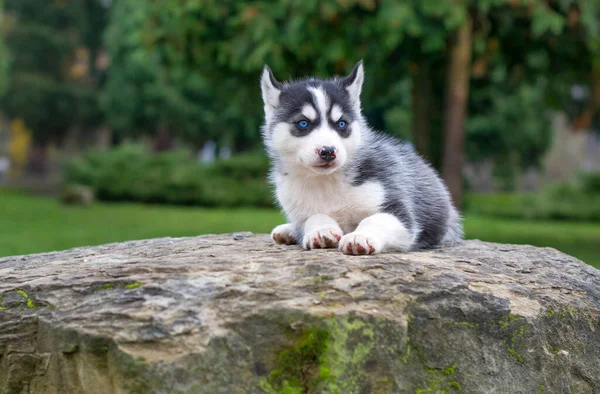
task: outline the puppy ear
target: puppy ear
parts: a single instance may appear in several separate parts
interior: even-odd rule
[[[360,99],[360,95],[362,90],[362,86],[364,81],[364,73],[363,62],[361,59],[354,67],[351,73],[346,77],[342,79],[342,82],[349,94],[352,105],[359,109],[361,104]]]
[[[261,77],[261,83],[262,97],[264,102],[265,116],[270,117],[273,112],[280,104],[281,83],[276,80],[270,68],[265,64]]]

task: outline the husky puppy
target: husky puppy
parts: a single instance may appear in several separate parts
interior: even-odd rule
[[[271,238],[278,244],[300,244],[305,249],[338,247],[345,254],[371,254],[389,251],[407,251],[433,247],[438,245],[459,242],[463,236],[459,214],[452,204],[447,189],[435,170],[420,157],[409,144],[371,130],[361,112],[361,93],[364,77],[363,65],[361,60],[348,76],[324,80],[312,78],[288,82],[278,82],[268,66],[264,67],[260,81],[264,103],[265,121],[261,131],[267,151],[272,161],[271,181],[275,187],[277,200],[287,216],[289,223],[278,226],[272,231]]]

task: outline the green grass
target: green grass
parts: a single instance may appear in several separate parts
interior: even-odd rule
[[[552,221],[559,220],[583,222],[600,222],[600,192],[590,193],[565,184],[549,185],[536,193],[470,193],[466,195],[465,204],[466,211],[471,214],[513,219],[530,219]]]
[[[209,233],[225,233],[239,231],[251,231],[257,233],[267,233],[276,225],[283,222],[283,216],[274,210],[254,209],[206,209],[194,207],[175,207],[132,204],[96,204],[90,207],[66,207],[52,199],[33,196],[0,189],[0,256],[16,255],[67,249],[72,247],[130,240],[170,236],[191,236]],[[600,268],[600,223],[547,222],[501,219],[478,215],[466,215],[465,226],[467,237],[503,243],[522,243],[540,246],[550,246],[577,257],[586,262]]]
[[[600,269],[600,223],[555,221],[533,221],[514,219],[504,219],[485,216],[471,215],[466,215],[465,230],[467,238],[503,243],[526,244],[544,247],[552,247],[578,258],[583,261]]]
[[[523,200],[528,196],[527,194],[507,193],[467,193],[465,196],[465,208],[469,213],[486,216],[491,216],[505,218],[513,218],[522,219],[524,216],[524,205]]]
[[[283,222],[282,216],[274,210],[254,209],[207,209],[188,207],[157,206],[136,204],[95,204],[89,207],[80,207],[64,206],[54,199],[37,197],[11,191],[0,190],[0,256],[16,255],[67,249],[77,246],[94,245],[112,242],[170,236],[191,236],[209,233],[223,233],[241,231],[270,232],[274,225]]]

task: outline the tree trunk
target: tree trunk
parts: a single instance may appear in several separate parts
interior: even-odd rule
[[[592,124],[597,113],[600,108],[600,67],[596,63],[592,68],[589,80],[592,91],[590,99],[583,111],[573,119],[572,124],[575,130],[587,130],[594,125]]]
[[[442,169],[442,174],[452,196],[455,206],[460,207],[462,203],[462,170],[464,163],[464,150],[465,130],[464,130],[468,99],[471,52],[471,32],[472,24],[470,18],[467,14],[467,20],[457,33],[451,45],[448,74],[445,110],[444,139],[444,149]]]
[[[169,151],[172,147],[172,142],[169,127],[164,123],[162,122],[158,124],[154,138],[154,144],[153,148],[155,152]]]
[[[50,171],[51,164],[50,163],[49,147],[48,143],[43,143],[39,144],[34,144],[31,149],[29,156],[29,159],[27,167],[28,172],[38,175],[47,175]]]
[[[104,150],[108,150],[113,144],[113,133],[111,128],[105,125],[98,128],[95,132],[95,137],[94,146],[99,149]]]
[[[411,76],[412,80],[412,134],[416,149],[421,155],[427,159],[431,158],[430,146],[431,138],[431,125],[431,74],[429,65],[425,62],[415,66]]]

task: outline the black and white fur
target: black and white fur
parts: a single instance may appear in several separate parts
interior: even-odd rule
[[[272,239],[279,244],[301,244],[305,249],[337,247],[346,254],[368,254],[389,251],[408,251],[461,241],[462,229],[459,214],[452,204],[446,187],[435,171],[413,150],[412,146],[389,136],[371,130],[361,112],[360,96],[364,78],[363,64],[359,62],[348,77],[325,80],[312,78],[282,83],[277,81],[266,65],[260,79],[266,117],[262,132],[265,145],[273,164],[271,180],[275,186],[277,199],[290,223],[278,226],[271,232]]]

